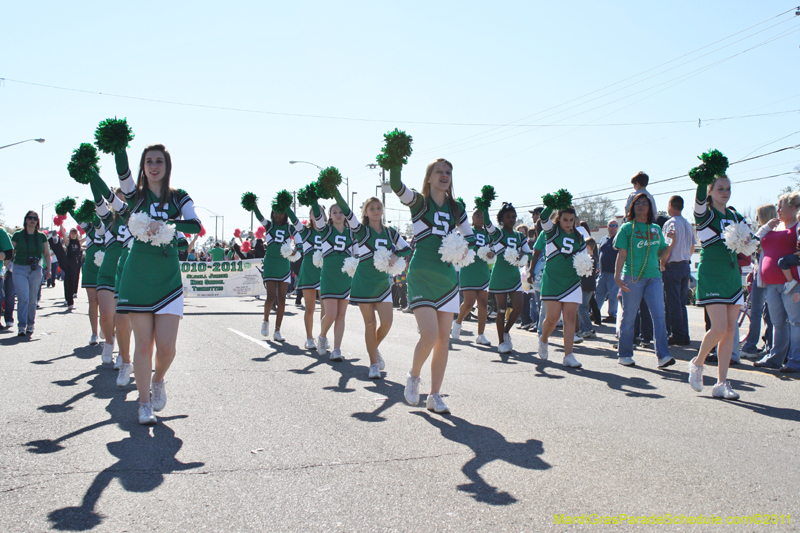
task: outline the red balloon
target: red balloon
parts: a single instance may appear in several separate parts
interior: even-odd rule
[[[241,246],[241,249],[243,253],[249,253],[251,250],[251,246],[250,241],[244,241]]]
[[[239,238],[241,235],[241,230],[237,228],[236,230],[235,228],[233,235],[235,236],[233,237]]]

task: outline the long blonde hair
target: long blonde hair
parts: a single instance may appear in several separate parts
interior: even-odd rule
[[[756,211],[756,220],[759,225],[762,225],[772,219],[777,218],[777,212],[776,208],[774,204],[765,204],[758,207]]]
[[[429,181],[428,181],[432,174],[434,168],[436,164],[442,162],[448,164],[452,173],[453,167],[451,162],[443,158],[438,158],[428,164],[426,171],[421,193],[426,199],[430,199],[430,193],[431,187]],[[456,215],[456,223],[461,213],[461,209],[458,203],[455,199],[453,189],[453,181],[451,175],[451,182],[447,191],[446,192],[446,200],[453,214]]]

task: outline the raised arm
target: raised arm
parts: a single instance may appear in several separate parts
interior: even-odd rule
[[[176,219],[168,220],[167,223],[173,225],[177,231],[188,233],[198,233],[201,229],[201,222],[196,214],[193,201],[189,195],[183,190],[177,191],[177,200],[180,211],[180,219]]]

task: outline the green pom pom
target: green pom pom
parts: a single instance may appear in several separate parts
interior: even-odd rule
[[[316,182],[312,182],[298,191],[297,195],[297,199],[300,204],[306,206],[310,206],[320,198],[317,192],[317,186]]]
[[[708,186],[718,177],[724,176],[729,164],[727,157],[717,150],[713,149],[706,152],[697,158],[703,162],[689,171],[690,178],[697,184],[703,186]]]
[[[257,205],[258,198],[253,192],[247,192],[242,195],[241,200],[241,206],[247,211],[254,211]]]
[[[481,197],[475,197],[474,201],[476,209],[483,211],[487,210],[490,206],[490,202],[487,201]]]
[[[554,194],[547,194],[542,197],[544,206],[553,210],[559,210],[566,209],[572,206],[572,195],[565,189],[560,189]]]
[[[70,175],[77,182],[83,184],[88,184],[91,179],[90,170],[99,173],[99,159],[97,151],[93,145],[88,143],[82,143],[78,148],[74,150],[67,168]]]
[[[463,207],[461,208],[465,210],[466,210],[466,204],[462,197],[458,197],[454,200]]]
[[[286,190],[282,190],[277,193],[275,198],[272,203],[272,209],[274,212],[281,213],[285,212],[292,204],[293,200],[293,195]]]
[[[411,136],[402,131],[396,129],[392,131],[384,134],[385,142],[385,146],[381,149],[381,153],[375,158],[382,168],[386,170],[401,170],[406,163],[408,158],[412,152],[411,144],[413,140]]]
[[[96,208],[94,202],[90,200],[85,200],[77,211],[74,212],[73,217],[78,223],[91,223],[95,215]]]
[[[494,187],[490,185],[484,185],[481,190],[481,197],[490,203],[496,199],[496,193]]]
[[[316,186],[318,197],[327,199],[335,197],[334,196],[336,188],[340,185],[343,179],[338,169],[334,167],[328,167],[321,171],[319,176],[317,186]]]
[[[128,125],[126,119],[106,119],[99,124],[95,132],[95,144],[99,150],[105,153],[110,154],[122,152],[128,147],[129,143],[135,137],[131,129]]]
[[[58,202],[55,207],[56,214],[62,216],[67,214],[75,209],[76,205],[76,202],[73,198],[67,197]]]

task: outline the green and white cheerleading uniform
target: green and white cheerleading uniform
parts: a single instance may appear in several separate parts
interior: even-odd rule
[[[510,263],[505,259],[504,254],[507,249],[520,250],[527,256],[529,262],[532,258],[532,251],[528,243],[527,237],[520,232],[503,228],[492,233],[493,249],[497,258],[493,267],[489,287],[489,294],[503,294],[521,291],[521,275],[519,267]]]
[[[281,254],[281,247],[297,233],[296,228],[288,222],[296,222],[296,217],[287,211],[287,223],[282,225],[276,225],[271,219],[264,217],[256,206],[254,212],[266,230],[265,241],[266,251],[262,266],[262,278],[264,283],[271,282],[289,282],[291,278],[291,262]]]
[[[354,213],[348,209],[347,219],[356,241],[356,252],[359,262],[352,281],[350,300],[356,303],[365,303],[392,302],[391,278],[388,273],[377,270],[374,265],[374,253],[379,249],[385,249],[399,257],[406,257],[412,253],[411,248],[395,229],[390,227],[384,227],[381,233],[376,232],[372,227],[360,223]]]
[[[551,208],[546,208],[541,214],[542,227],[545,233],[546,245],[545,251],[546,261],[542,277],[541,288],[541,299],[569,303],[582,304],[582,293],[580,283],[580,277],[574,267],[573,262],[574,255],[586,249],[585,242],[581,234],[576,231],[567,234],[549,218],[552,212]]]
[[[135,188],[126,187],[126,182],[121,179],[121,186],[131,207],[131,213],[143,212],[148,214],[152,219],[166,222],[176,228],[176,234],[168,245],[158,246],[134,239],[122,274],[117,307],[117,312],[123,313],[134,312],[177,315],[183,317],[183,292],[178,252],[180,232],[197,233],[201,230],[201,224],[195,213],[193,201],[184,190],[170,191],[168,202],[164,204],[148,189],[144,198],[136,203],[135,198]]]
[[[298,221],[294,226],[300,240],[298,244],[302,243],[302,261],[298,278],[297,290],[318,290],[320,286],[321,269],[316,267],[313,263],[313,257],[316,251],[321,251],[322,247],[323,233],[315,229],[311,229],[302,224]]]
[[[728,206],[724,213],[717,211],[707,199],[707,186],[698,186],[695,200],[694,213],[698,239],[701,243],[700,262],[698,268],[698,279],[696,293],[696,300],[698,307],[713,304],[742,305],[743,301],[742,281],[737,259],[737,254],[728,249],[722,237],[723,229],[730,224],[735,224],[745,219],[734,209]]]
[[[128,211],[118,212],[115,217],[106,206],[104,201],[96,205],[97,213],[106,228],[104,235],[105,245],[105,254],[97,275],[97,291],[107,290],[116,293],[116,282],[118,263],[123,251],[124,243],[130,240],[131,236],[127,229],[125,217]]]
[[[447,200],[441,207],[434,201],[407,187],[400,181],[399,173],[390,172],[392,188],[403,204],[409,207],[412,216],[415,248],[409,266],[407,279],[409,307],[413,309],[420,307],[432,307],[438,311],[452,313],[459,313],[458,281],[454,266],[441,260],[439,249],[445,236],[458,229],[461,234],[471,245],[474,241],[473,233],[465,212],[458,204],[454,212]]]
[[[461,291],[484,291],[488,289],[491,274],[489,264],[477,256],[478,249],[492,244],[489,232],[484,228],[473,228],[473,233],[475,241],[470,247],[476,251],[476,256],[473,263],[465,267],[460,268],[458,273],[459,287]]]
[[[349,299],[350,295],[352,279],[347,273],[342,271],[345,259],[353,256],[352,248],[355,241],[349,227],[345,226],[341,233],[332,224],[327,226],[317,205],[313,206],[316,225],[322,232],[322,243],[323,265],[321,270],[320,289],[320,299]]]
[[[99,218],[96,218],[96,224],[82,223],[79,225],[86,235],[86,240],[85,259],[81,271],[81,276],[82,280],[81,285],[82,288],[96,288],[99,266],[95,264],[95,257],[96,253],[104,251],[105,239],[104,235],[105,229]]]

